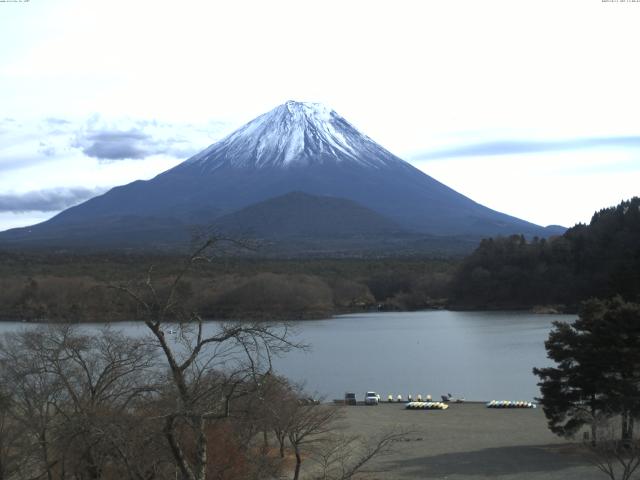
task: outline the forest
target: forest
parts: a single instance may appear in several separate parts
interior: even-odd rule
[[[343,313],[385,310],[413,310],[435,308],[466,309],[520,309],[553,312],[577,312],[581,302],[592,297],[608,298],[618,295],[629,301],[638,301],[640,293],[640,197],[594,213],[590,224],[578,224],[557,237],[528,239],[521,235],[484,239],[472,254],[466,256],[335,258],[265,258],[258,255],[216,255],[190,271],[181,284],[181,300],[206,318],[279,320],[320,318]],[[142,278],[152,272],[159,289],[167,288],[185,258],[176,255],[104,253],[85,254],[34,252],[0,252],[0,319],[8,320],[81,322],[130,320],[136,318],[137,305],[112,286]]]
[[[566,231],[564,235],[546,240],[535,238],[529,241],[519,236],[483,240],[477,249],[461,262],[454,275],[448,291],[449,304],[455,308],[530,308],[537,305],[555,306],[560,311],[577,311],[581,302],[592,297],[609,298],[618,295],[629,301],[637,301],[640,297],[640,198],[635,197],[616,206],[596,212],[588,225],[578,224]]]
[[[232,257],[215,257],[190,271],[181,286],[180,294],[187,304],[206,318],[228,319],[233,318],[270,320],[323,318],[334,314],[382,309],[405,310],[442,306],[456,260],[445,258],[323,259],[271,259]],[[167,287],[185,259],[177,256],[101,255],[6,253],[0,256],[0,318],[7,320],[84,322],[89,321],[117,321],[135,318],[136,306],[112,286],[146,277],[151,268],[159,289]]]

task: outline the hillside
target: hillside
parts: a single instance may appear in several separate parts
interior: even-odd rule
[[[332,197],[324,197],[298,192],[293,192],[260,202],[219,218],[213,223],[216,229],[225,232],[245,235],[255,238],[276,238],[293,237],[332,238],[377,235],[405,235],[409,233],[397,224],[381,215],[350,200]]]
[[[535,239],[528,241],[520,236],[503,237],[483,240],[475,252],[465,259],[453,279],[450,300],[453,305],[468,308],[528,308],[537,305],[558,305],[565,309],[574,310],[581,301],[591,297],[604,298],[619,295],[630,301],[640,301],[640,198],[635,197],[616,206],[601,210],[593,215],[589,225],[579,224],[568,230],[564,235],[548,239]]]

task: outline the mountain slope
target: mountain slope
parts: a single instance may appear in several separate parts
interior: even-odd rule
[[[549,232],[538,226],[484,207],[435,180],[389,152],[361,133],[335,112],[319,104],[288,102],[253,120],[235,132],[177,166],[148,181],[138,181],[119,187],[68,210],[41,224],[0,234],[0,241],[65,245],[69,243],[65,230],[74,229],[76,239],[82,239],[82,229],[86,230],[86,241],[92,243],[97,229],[112,239],[112,246],[119,246],[118,236],[126,243],[126,224],[117,220],[136,217],[149,224],[157,220],[164,230],[167,221],[185,230],[192,225],[206,225],[218,218],[253,204],[295,191],[317,196],[348,199],[389,219],[403,228],[429,235],[459,235],[477,237],[522,233],[528,235],[548,236]],[[155,245],[178,240],[165,238],[158,229],[151,228],[145,240]],[[135,237],[144,242],[144,231]],[[294,222],[287,228],[296,229]]]
[[[408,234],[399,225],[383,216],[352,201],[333,197],[322,197],[299,192],[292,192],[287,194],[257,203],[220,218],[214,222],[216,229],[220,231],[262,238],[309,237],[325,239],[368,235],[369,236],[399,235]]]

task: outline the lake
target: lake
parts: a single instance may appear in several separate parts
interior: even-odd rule
[[[345,391],[356,392],[360,399],[366,390],[375,390],[386,399],[387,395],[430,394],[436,399],[447,393],[473,400],[531,400],[540,394],[531,368],[551,365],[547,358],[544,343],[554,320],[571,321],[576,317],[571,315],[545,315],[520,312],[478,312],[423,311],[419,312],[391,312],[344,315],[325,320],[305,321],[297,324],[297,339],[311,346],[308,352],[296,351],[274,361],[277,372],[297,381],[304,382],[307,390],[330,399],[343,397]],[[133,336],[145,333],[145,326],[131,321],[115,325]],[[17,322],[0,322],[0,333],[24,328],[26,324]]]
[[[533,366],[546,366],[552,364],[546,357],[544,344],[554,320],[572,321],[575,317],[564,315],[541,315],[519,312],[475,312],[423,311],[346,315],[327,320],[305,322],[300,328],[300,337],[313,346],[310,353],[293,353],[276,363],[278,369],[293,379],[305,380],[308,388],[337,399],[347,391],[354,391],[360,396],[367,390],[375,390],[385,398],[389,394],[432,395],[435,399],[447,393],[475,400],[506,399],[530,400],[539,394],[537,379],[532,373]]]

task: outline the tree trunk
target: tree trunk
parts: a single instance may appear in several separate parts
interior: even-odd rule
[[[167,416],[164,429],[164,433],[172,453],[177,466],[179,468],[182,480],[195,480],[195,477],[190,468],[175,435],[175,419],[171,416]]]
[[[591,416],[591,444],[594,448],[595,447],[597,442],[597,423],[598,421],[596,408],[593,405],[593,401],[594,403],[595,399],[592,395]]]
[[[207,454],[207,441],[205,427],[205,420],[200,414],[194,419],[197,432],[196,459],[196,470],[195,474],[196,480],[206,480]]]
[[[622,430],[622,439],[624,447],[630,447],[633,441],[633,436],[634,422],[633,415],[627,410],[625,410],[622,415],[622,423],[623,421]]]
[[[274,429],[274,431],[276,438],[278,442],[279,450],[280,457],[283,458],[285,457],[285,450],[286,434],[285,434],[281,431],[277,429]]]
[[[267,430],[265,429],[263,429],[263,447],[265,452],[268,451],[269,447],[269,444]]]
[[[294,448],[295,452],[296,462],[293,480],[298,480],[301,467],[301,463],[302,461],[300,451],[297,445],[295,445]]]
[[[629,413],[626,409],[621,412],[621,439],[624,445],[628,443],[630,439],[629,434],[629,423],[630,417]]]
[[[100,467],[96,463],[90,447],[85,452],[83,456],[87,464],[86,471],[87,474],[90,479],[97,480],[100,478]]]
[[[47,474],[47,480],[53,480],[51,468],[51,463],[49,460],[49,456],[48,441],[46,435],[46,430],[43,430],[40,435],[40,440],[42,448],[42,452]]]

